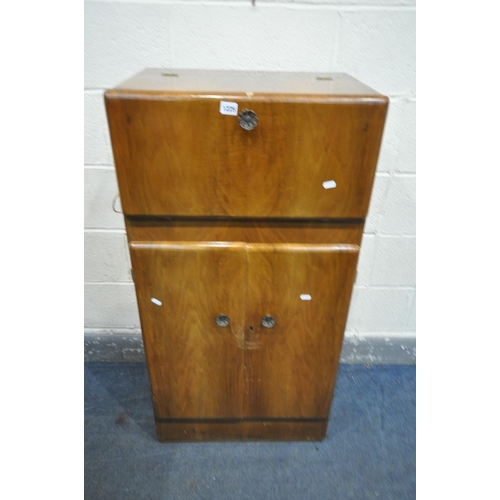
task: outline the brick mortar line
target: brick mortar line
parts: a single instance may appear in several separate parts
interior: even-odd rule
[[[95,335],[103,334],[117,334],[121,335],[132,334],[141,334],[141,328],[131,328],[129,329],[120,327],[114,328],[107,327],[98,328],[88,327],[84,327],[84,334],[97,334]]]
[[[374,331],[364,331],[346,330],[344,336],[344,341],[350,341],[352,344],[362,346],[367,344],[372,340],[378,340],[382,341],[388,339],[390,342],[395,341],[395,342],[407,340],[416,342],[416,331],[400,331],[388,332],[384,330]]]
[[[100,94],[108,90],[107,88],[89,87],[84,87],[84,93],[91,95],[93,94],[96,95]]]
[[[365,235],[370,236],[374,236],[393,237],[407,237],[416,238],[416,234],[400,235],[402,234],[393,234],[381,233],[376,230],[372,232],[368,232],[362,233]]]
[[[304,1],[292,2],[273,2],[256,0],[256,5],[252,7],[250,0],[236,0],[232,1],[210,0],[85,0],[85,4],[105,3],[124,4],[144,4],[163,5],[176,7],[183,6],[206,6],[256,8],[289,8],[299,10],[309,9],[316,10],[366,11],[416,11],[416,5],[388,5],[382,3],[378,5],[357,4],[353,5],[347,4],[336,4],[329,2],[308,2]]]
[[[105,167],[110,167],[109,163],[102,164],[102,165],[94,163],[90,164],[85,164],[84,162],[84,167],[89,166],[94,167],[92,168]],[[106,147],[109,147],[109,151],[111,152],[111,148],[108,143],[107,145],[106,143]]]
[[[361,290],[393,290],[412,291],[416,291],[416,286],[412,285],[358,285],[354,284],[354,289]]]
[[[415,239],[416,237],[416,235],[391,235],[381,234],[377,234],[377,236],[383,239],[386,238],[392,238],[411,239]],[[368,234],[370,233],[365,233]]]
[[[121,286],[128,285],[134,285],[134,281],[120,281],[112,282],[108,281],[98,282],[88,282],[84,281],[84,285],[106,285],[104,286],[113,285],[117,285]]]

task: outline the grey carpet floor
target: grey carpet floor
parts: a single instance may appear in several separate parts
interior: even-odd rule
[[[340,365],[326,440],[319,442],[187,443],[161,444],[156,439],[145,363],[85,363],[85,499],[218,499],[252,500],[267,499],[305,500],[310,499],[399,499],[415,499],[415,366],[399,366],[376,365],[368,368],[361,365]]]

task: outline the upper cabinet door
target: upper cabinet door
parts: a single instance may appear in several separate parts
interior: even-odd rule
[[[116,94],[106,94],[106,107],[123,210],[125,215],[155,215],[323,218],[364,218],[367,213],[387,107],[387,99],[382,96],[361,97],[351,96],[308,99],[281,98],[237,99],[238,112],[247,109],[254,112],[258,121],[254,130],[244,130],[237,117],[221,114],[220,103],[225,97],[193,97],[150,95],[122,96]]]
[[[132,242],[130,249],[142,328],[156,418],[238,418],[242,416],[243,407],[244,323],[244,306],[246,281],[246,249],[244,244],[162,243],[138,243]]]
[[[246,329],[245,371],[245,415],[249,417],[293,418],[327,418],[338,364],[359,249],[357,245],[248,244],[248,292]]]

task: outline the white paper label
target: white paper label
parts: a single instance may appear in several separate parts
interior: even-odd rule
[[[301,300],[311,300],[312,298],[310,294],[301,294],[300,297]]]
[[[333,180],[329,180],[322,183],[322,184],[325,189],[331,189],[336,187],[336,182]]]
[[[234,102],[232,102],[220,101],[220,113],[224,115],[237,116],[238,112],[238,104]]]
[[[151,298],[151,302],[157,305],[157,306],[161,306],[162,304],[163,303],[159,300],[155,298]]]

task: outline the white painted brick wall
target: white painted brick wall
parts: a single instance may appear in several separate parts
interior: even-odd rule
[[[85,51],[84,55],[85,67],[85,88],[110,88],[146,67],[168,66],[171,62],[170,31],[172,8],[166,5],[151,3],[96,2],[86,2],[84,11],[85,19]]]
[[[386,119],[386,123],[383,136],[383,147],[380,152],[377,168],[377,173],[389,172],[393,171],[397,163],[397,159],[399,152],[399,147],[401,142],[400,131],[402,121],[404,121],[403,115],[404,109],[401,98],[392,98],[389,107]]]
[[[362,81],[382,93],[415,95],[415,43],[416,35],[415,10],[357,10],[353,12],[347,11],[341,14],[342,19],[339,40],[336,70],[355,75]]]
[[[86,165],[92,164],[95,165],[113,165],[111,146],[103,102],[103,91],[94,91],[86,90],[84,94],[84,161]]]
[[[410,313],[407,324],[406,325],[406,330],[412,332],[416,332],[416,291],[415,289],[410,312]]]
[[[379,336],[415,335],[415,244],[416,240],[415,197],[416,184],[415,151],[416,97],[415,76],[415,0],[256,0],[256,8],[249,1],[220,0],[216,1],[168,0],[146,1],[109,0],[103,2],[85,1],[85,280],[85,327],[90,330],[137,330],[140,326],[133,284],[130,279],[129,257],[126,251],[123,217],[112,209],[113,197],[118,193],[103,103],[103,92],[145,67],[207,68],[288,71],[340,71],[347,72],[390,97],[390,105],[363,243],[347,328],[349,336]]]
[[[331,68],[334,52],[334,41],[338,28],[339,14],[333,10],[323,10],[307,7],[299,9],[290,7],[284,4],[278,6],[268,5],[254,9],[249,2],[237,6],[211,5],[208,1],[206,5],[178,5],[173,8],[173,20],[172,33],[175,50],[175,66],[179,67],[221,69],[229,68],[240,69],[253,69],[275,71],[327,71]],[[197,39],[203,43],[195,43]]]
[[[136,297],[133,283],[86,283],[84,293],[84,323],[86,328],[95,329],[100,329],[104,328],[121,330],[126,329],[137,330],[140,326]]]
[[[375,177],[367,218],[365,224],[365,233],[372,234],[376,232],[383,212],[384,205],[386,200],[391,178],[390,178],[389,174],[383,173],[377,173]]]
[[[414,290],[410,288],[370,287],[361,287],[355,286],[353,292],[351,305],[349,314],[347,330],[358,332],[377,332],[381,333],[394,332],[402,332],[406,331],[411,311]]]
[[[412,174],[403,175],[395,174],[390,180],[387,196],[383,203],[381,216],[378,226],[379,233],[386,235],[415,235],[416,227],[416,177]]]
[[[126,236],[124,232],[115,232],[87,231],[84,236],[84,253],[85,271],[84,276],[85,282],[131,282],[130,264],[127,246]]]
[[[412,99],[403,101],[402,104],[403,109],[400,118],[398,126],[398,133],[399,141],[396,159],[393,163],[393,171],[403,173],[416,173],[416,102],[413,97]]]
[[[119,192],[114,168],[110,167],[94,167],[86,166],[84,172],[84,224],[86,229],[125,229],[124,219],[121,213],[121,207],[119,197],[115,199]],[[113,211],[113,202],[115,202],[115,206]]]
[[[369,280],[372,267],[375,249],[375,235],[365,233],[363,236],[362,241],[361,249],[358,262],[356,279],[355,281],[355,285],[369,286]]]
[[[415,237],[386,236],[377,236],[369,280],[369,285],[380,286],[409,286],[414,287],[416,284],[415,269],[416,255],[416,241]]]

